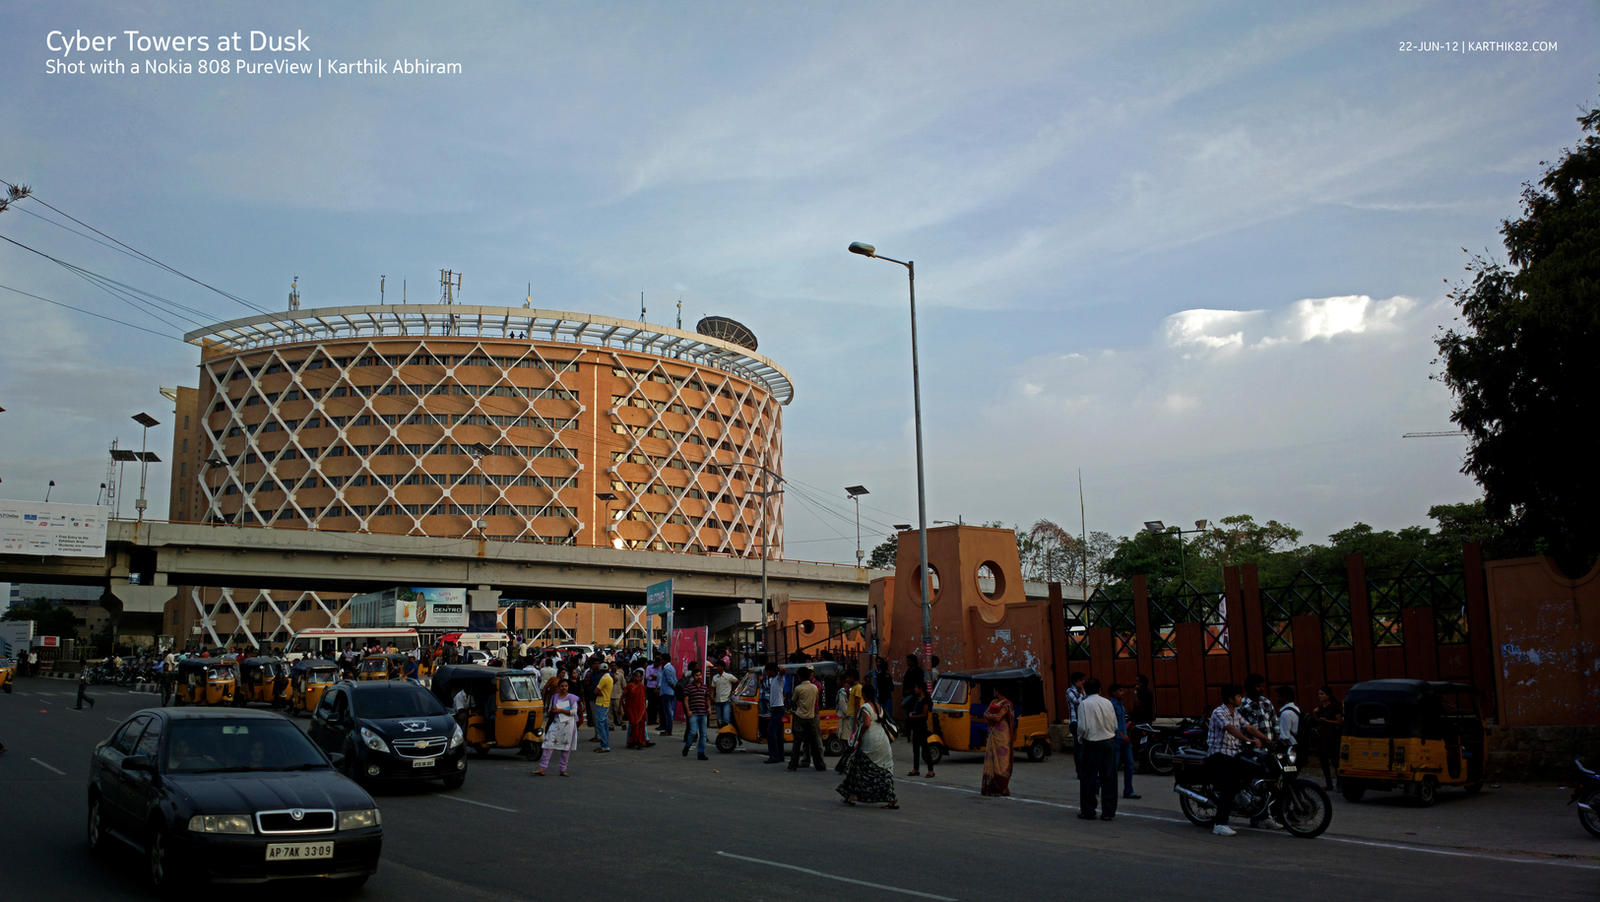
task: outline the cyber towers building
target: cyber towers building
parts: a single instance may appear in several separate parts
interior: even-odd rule
[[[766,543],[769,556],[783,556],[782,495],[758,495],[782,474],[781,408],[794,397],[789,374],[756,351],[751,330],[725,317],[706,317],[695,332],[608,317],[537,309],[443,303],[297,309],[218,323],[185,336],[201,347],[199,386],[170,393],[177,404],[170,517],[193,522],[593,546],[757,557]],[[208,620],[197,591],[194,608]]]

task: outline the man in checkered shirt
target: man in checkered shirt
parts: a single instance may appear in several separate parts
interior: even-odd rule
[[[1083,689],[1085,674],[1078,671],[1072,671],[1069,678],[1069,687],[1067,691],[1067,710],[1069,725],[1069,733],[1073,739],[1073,752],[1076,765],[1081,767],[1082,749],[1082,744],[1078,737],[1078,720],[1081,703],[1085,697],[1085,693]]]
[[[1213,835],[1233,836],[1236,832],[1227,824],[1240,778],[1240,767],[1237,757],[1243,741],[1267,741],[1267,737],[1254,727],[1241,721],[1238,710],[1243,693],[1239,686],[1231,684],[1222,687],[1222,702],[1213,711],[1208,722],[1207,741],[1208,757],[1206,761],[1217,797],[1217,812],[1213,824]]]
[[[1264,689],[1267,680],[1260,674],[1248,674],[1244,686],[1244,696],[1238,707],[1238,713],[1242,722],[1258,731],[1263,736],[1263,745],[1270,745],[1270,740],[1277,738],[1278,726],[1274,705],[1267,696]],[[1251,826],[1267,826],[1275,829],[1281,827],[1280,823],[1267,813],[1251,821]]]

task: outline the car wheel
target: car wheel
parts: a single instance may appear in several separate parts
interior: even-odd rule
[[[1030,762],[1040,762],[1044,760],[1048,753],[1048,743],[1042,739],[1036,739],[1027,747],[1027,757]]]
[[[104,847],[105,843],[103,815],[101,799],[97,795],[90,798],[88,807],[87,830],[87,841],[91,851],[101,851]]]
[[[147,879],[152,889],[162,894],[171,894],[180,888],[182,870],[174,854],[164,827],[157,821],[151,825],[150,835],[146,847],[146,869]]]
[[[444,777],[442,781],[444,788],[448,790],[455,790],[460,788],[464,783],[465,777],[465,773],[459,773],[450,775]]]
[[[1434,804],[1437,797],[1438,783],[1437,778],[1427,774],[1417,786],[1415,799],[1421,807],[1428,807]]]

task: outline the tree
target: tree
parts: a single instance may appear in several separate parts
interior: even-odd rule
[[[35,634],[40,636],[49,635],[71,638],[76,636],[77,619],[67,607],[39,598],[22,605],[12,606],[1,619],[15,621],[30,620],[35,622]]]
[[[1049,519],[1039,519],[1025,532],[1017,531],[1022,572],[1026,579],[1067,582],[1080,567],[1075,566],[1081,555],[1080,542],[1062,527]]]
[[[891,536],[883,542],[873,548],[870,553],[867,560],[867,566],[873,568],[895,568],[898,545],[898,540],[896,536]]]
[[[1452,290],[1460,325],[1443,331],[1436,341],[1443,372],[1437,375],[1453,393],[1457,405],[1451,418],[1469,438],[1463,470],[1482,486],[1488,518],[1503,525],[1509,541],[1526,549],[1546,548],[1570,575],[1585,573],[1600,547],[1600,488],[1588,443],[1577,440],[1573,431],[1600,415],[1600,397],[1593,388],[1600,383],[1600,307],[1595,298],[1600,281],[1600,109],[1592,109],[1578,120],[1587,137],[1546,170],[1537,185],[1524,183],[1521,219],[1501,221],[1507,263],[1472,254],[1467,267],[1472,283]]]

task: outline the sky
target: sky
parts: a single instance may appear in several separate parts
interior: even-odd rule
[[[1126,536],[1154,518],[1173,525],[1243,513],[1290,523],[1316,543],[1359,520],[1385,530],[1426,523],[1429,506],[1479,497],[1461,468],[1463,437],[1401,438],[1404,432],[1453,430],[1433,348],[1473,251],[1503,260],[1499,223],[1518,214],[1521,188],[1580,136],[1576,121],[1600,89],[1600,6],[1590,2],[1156,3],[313,3],[237,4],[10,2],[0,37],[0,178],[35,190],[0,219],[0,497],[78,502],[95,503],[111,440],[139,447],[138,411],[171,420],[160,386],[196,385],[198,355],[182,332],[253,312],[221,291],[278,311],[297,276],[304,307],[375,303],[385,275],[389,300],[435,301],[442,267],[464,273],[461,300],[638,318],[641,291],[653,324],[717,314],[744,321],[796,385],[784,418],[786,557],[844,563],[855,559],[855,509],[843,487],[862,483],[861,542],[868,549],[918,513],[905,269],[845,252],[853,240],[914,264],[928,519],[1026,526],[1043,517],[1079,530],[1079,472],[1087,529]],[[331,74],[330,61],[460,63],[457,75]],[[182,305],[156,316],[40,253]],[[69,71],[106,61],[176,63],[176,73]],[[151,516],[164,517],[167,476],[150,471]],[[195,280],[149,265],[63,213]],[[321,77],[271,71],[280,61],[323,67]],[[166,423],[149,432],[153,449],[171,449]],[[174,35],[206,38],[205,50],[171,45]]]

